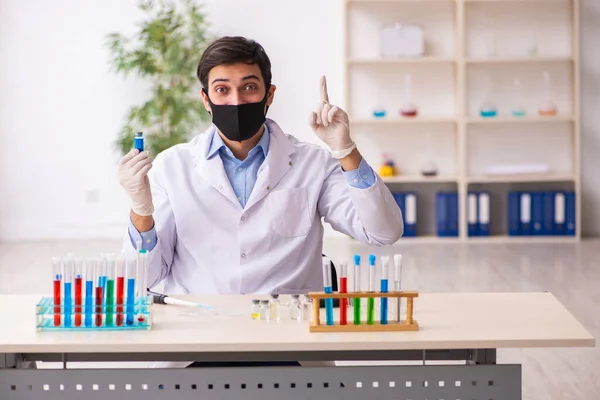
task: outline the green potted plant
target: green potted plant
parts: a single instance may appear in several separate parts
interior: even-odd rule
[[[133,72],[151,82],[151,97],[142,105],[131,107],[115,145],[122,155],[132,150],[135,132],[144,132],[146,147],[154,156],[164,150],[176,144],[189,140],[190,135],[199,128],[203,121],[210,121],[209,115],[204,108],[200,94],[200,85],[196,75],[197,63],[210,40],[207,30],[206,16],[194,0],[183,0],[176,5],[167,1],[141,1],[138,6],[149,17],[141,23],[137,32],[131,37],[126,37],[119,33],[111,33],[107,36],[113,70],[126,76]]]

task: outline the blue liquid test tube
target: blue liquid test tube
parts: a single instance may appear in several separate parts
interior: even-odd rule
[[[332,288],[331,265],[329,258],[323,257],[322,261],[323,265],[323,269],[324,293],[333,293]],[[334,325],[333,310],[333,298],[325,298],[326,316],[326,324],[331,326]]]
[[[388,284],[389,262],[389,257],[383,256],[381,258],[382,266],[382,270],[380,284],[380,289],[381,293],[388,293]],[[380,315],[380,324],[388,324],[388,298],[382,296],[381,300]]]
[[[64,327],[72,327],[73,298],[73,289],[72,285],[73,283],[73,278],[74,262],[73,258],[68,256],[63,260],[64,266]]]
[[[95,266],[95,259],[87,257],[85,267],[85,312],[85,316],[84,323],[86,327],[93,327],[93,319],[92,319],[94,303],[93,299],[94,295],[94,288]]]
[[[134,141],[134,148],[138,150],[140,153],[144,151],[144,143],[143,134],[142,132],[138,132],[135,134]]]
[[[127,257],[126,268],[127,285],[126,304],[126,325],[130,326],[134,324],[134,313],[135,305],[136,289],[137,267],[137,258]]]

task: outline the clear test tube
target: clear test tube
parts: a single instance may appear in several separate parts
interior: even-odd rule
[[[333,293],[332,288],[331,263],[328,257],[323,257],[322,262],[323,267],[323,271],[324,293]],[[326,316],[326,321],[327,325],[334,325],[333,310],[333,298],[325,298]]]
[[[61,326],[61,314],[62,294],[61,296],[62,288],[63,273],[62,268],[62,259],[59,257],[53,257],[53,268],[52,272],[53,276],[53,293],[54,315],[54,326]]]
[[[395,284],[394,291],[398,292],[402,291],[402,256],[403,255],[399,254],[394,255],[395,277]],[[398,296],[397,301],[396,314],[397,322],[401,322],[401,298]]]
[[[107,269],[106,273],[107,277],[106,286],[106,326],[114,326],[115,298],[115,254],[106,254],[106,261]]]
[[[94,310],[93,311],[94,297],[94,283],[96,278],[95,275],[95,269],[96,263],[94,258],[86,258],[85,263],[85,320],[84,322],[86,327],[93,327],[93,320],[92,318]]]
[[[73,300],[73,283],[74,261],[71,256],[67,256],[67,257],[63,259],[63,273],[64,301],[64,327],[72,327]]]
[[[361,287],[360,283],[361,279],[361,258],[358,254],[354,256],[354,292],[357,293],[361,291]],[[353,321],[354,325],[361,325],[361,298],[353,298]]]
[[[79,328],[82,324],[82,313],[83,283],[83,267],[81,258],[75,258],[74,263],[74,297],[75,311],[74,309],[75,317],[75,326]]]
[[[117,326],[122,326],[124,318],[124,301],[125,279],[126,261],[126,257],[124,253],[122,253],[117,256],[116,261],[116,322]]]
[[[139,250],[138,257],[139,262],[138,267],[138,284],[139,292],[140,304],[138,312],[137,319],[139,323],[144,323],[146,318],[143,312],[146,308],[147,290],[147,253],[145,249]]]
[[[381,258],[381,263],[382,265],[380,283],[380,289],[381,293],[388,293],[389,263],[389,257],[385,256]],[[380,313],[380,324],[388,324],[388,298],[382,296],[381,300]]]
[[[127,281],[126,286],[127,293],[126,294],[126,325],[133,325],[134,321],[134,315],[136,292],[137,270],[137,252],[135,256],[129,254],[126,258],[126,277]]]

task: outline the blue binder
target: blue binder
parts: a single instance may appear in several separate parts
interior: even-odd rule
[[[565,193],[563,192],[554,192],[553,196],[554,198],[554,203],[553,226],[553,231],[555,235],[565,235],[566,224],[565,223],[566,210]]]
[[[519,230],[521,235],[528,236],[532,234],[532,226],[531,222],[532,212],[531,214],[533,202],[531,197],[532,197],[530,192],[520,192],[520,213],[519,218],[520,226]],[[529,202],[525,201],[528,197]]]
[[[535,192],[531,194],[531,227],[532,235],[536,236],[540,236],[544,233],[543,229],[544,225],[544,192]]]
[[[491,203],[491,195],[487,192],[482,192],[478,194],[478,230],[479,236],[489,236],[490,232]],[[486,196],[487,198],[487,202],[485,202]]]
[[[412,192],[403,193],[403,199],[405,211],[405,217],[404,219],[405,223],[404,236],[409,237],[413,237],[417,236],[417,209],[418,211],[417,202],[418,198],[416,193]],[[409,209],[409,204],[408,197],[410,196],[414,196],[414,210]],[[414,214],[414,221],[410,221],[411,214]]]
[[[459,214],[458,193],[456,192],[446,193],[447,219],[448,224],[447,229],[447,235],[453,237],[457,237],[459,233]]]
[[[520,236],[520,192],[508,192],[508,236]]]
[[[479,236],[479,229],[478,221],[479,211],[478,204],[479,204],[477,192],[468,192],[467,207],[467,216],[468,236]]]
[[[405,197],[404,193],[398,192],[393,192],[392,194],[401,211],[403,219],[403,224],[404,232],[403,236],[407,235],[406,234],[406,230],[405,209]]]
[[[436,227],[437,235],[441,237],[445,237],[449,235],[448,207],[448,199],[447,194],[442,192],[438,192],[436,196]]]
[[[571,191],[565,193],[565,221],[566,229],[565,234],[571,236],[575,236],[576,232],[576,200],[575,193]]]
[[[555,196],[555,192],[544,192],[543,195],[543,234],[547,236],[555,234],[554,226],[555,210],[555,201],[554,203]]]

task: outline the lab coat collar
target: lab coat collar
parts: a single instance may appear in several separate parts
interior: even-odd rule
[[[256,183],[244,209],[248,209],[257,203],[271,191],[275,188],[280,181],[293,166],[291,156],[295,151],[294,146],[286,136],[277,123],[268,118],[265,123],[269,133],[269,146],[266,158],[259,169]],[[194,166],[196,171],[212,186],[240,208],[241,206],[228,179],[222,163],[221,157],[206,158],[215,132],[213,125],[199,138],[194,157],[195,159]]]

